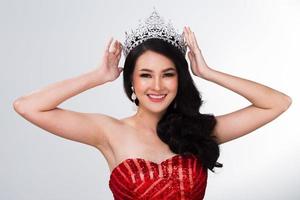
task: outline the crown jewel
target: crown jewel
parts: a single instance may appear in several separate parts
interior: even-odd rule
[[[185,55],[187,48],[186,41],[185,43],[183,34],[179,34],[178,31],[176,32],[171,22],[171,20],[170,19],[167,25],[164,21],[164,20],[158,13],[154,7],[154,10],[150,16],[142,23],[139,19],[139,24],[136,30],[131,30],[131,32],[129,35],[126,31],[125,34],[125,41],[123,47],[123,51],[125,58],[126,58],[129,53],[132,49],[140,44],[145,41],[151,38],[157,38],[166,41],[176,47],[181,51],[183,55]]]

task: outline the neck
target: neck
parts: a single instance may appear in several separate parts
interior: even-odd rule
[[[156,133],[156,129],[158,121],[160,120],[164,113],[164,112],[159,113],[155,113],[143,110],[144,109],[139,108],[137,112],[134,116],[135,119],[138,125],[139,126],[140,126],[155,133]]]

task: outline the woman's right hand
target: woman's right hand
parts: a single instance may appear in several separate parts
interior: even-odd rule
[[[111,38],[106,46],[104,53],[104,54],[100,63],[97,67],[97,70],[101,76],[104,76],[107,81],[113,81],[118,78],[123,69],[122,67],[118,67],[119,61],[121,57],[122,50],[122,46],[121,43],[116,40],[113,44],[111,48],[111,46],[113,39],[113,37],[111,37]]]

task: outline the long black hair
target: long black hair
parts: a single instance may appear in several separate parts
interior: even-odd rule
[[[188,64],[184,56],[179,49],[161,39],[151,38],[140,44],[130,51],[125,60],[123,72],[124,89],[127,96],[131,101],[132,89],[131,91],[132,81],[132,77],[137,58],[146,51],[149,50],[159,53],[171,59],[174,63],[178,73],[178,86],[177,95],[169,106],[157,125],[157,133],[160,139],[167,144],[174,153],[181,154],[192,154],[197,156],[201,161],[204,167],[209,169],[214,172],[213,167],[222,167],[223,164],[216,162],[220,154],[220,150],[216,138],[212,133],[213,130],[217,122],[215,116],[212,114],[201,114],[199,110],[203,102],[200,92],[196,88],[188,69]],[[138,107],[139,103],[137,98],[134,102]]]

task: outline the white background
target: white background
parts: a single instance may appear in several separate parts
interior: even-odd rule
[[[137,25],[138,20],[148,17],[154,6],[166,20],[171,19],[175,27],[181,31],[186,24],[195,32],[199,44],[208,65],[217,70],[261,83],[285,93],[292,97],[293,103],[289,109],[278,118],[248,135],[221,145],[221,155],[218,161],[224,164],[223,169],[216,168],[216,175],[209,171],[208,182],[205,199],[210,200],[238,199],[251,200],[261,199],[265,200],[300,199],[300,161],[300,135],[298,123],[299,104],[299,68],[300,2],[295,0],[285,1],[215,1],[127,1],[31,0],[1,0],[0,7],[1,36],[0,55],[1,122],[0,131],[0,200],[23,200],[114,199],[108,186],[109,169],[104,157],[95,148],[55,136],[30,123],[13,111],[12,103],[16,98],[52,83],[79,75],[95,67],[102,55],[105,46],[110,36],[123,41],[125,31]],[[133,114],[132,104],[125,96],[122,83],[123,76],[117,80],[89,90],[66,101],[60,107],[83,112],[95,112],[104,113],[117,118],[122,118]],[[220,86],[194,76],[194,80],[202,94],[205,103],[200,111],[217,115],[228,113],[249,105],[246,99]],[[122,56],[120,66],[125,62]]]

